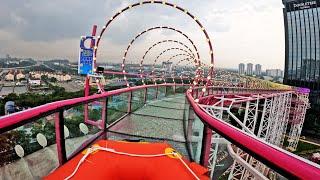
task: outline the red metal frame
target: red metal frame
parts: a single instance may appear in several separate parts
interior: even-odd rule
[[[110,24],[121,14],[132,8],[139,7],[143,5],[150,4],[157,4],[167,6],[175,9],[180,11],[193,19],[193,20],[198,26],[204,34],[206,38],[206,42],[208,43],[209,49],[210,60],[210,64],[208,72],[208,76],[210,76],[210,78],[206,80],[205,88],[206,88],[211,85],[211,80],[213,79],[214,71],[214,56],[212,43],[210,39],[209,35],[204,27],[200,22],[195,16],[185,9],[181,7],[171,3],[164,1],[150,1],[146,0],[148,1],[137,2],[139,3],[134,3],[122,9],[112,16],[106,23],[103,27],[101,31],[97,41],[94,55],[96,57],[98,50],[98,48],[101,38],[106,30],[107,30]],[[199,85],[199,79],[195,78],[195,85]],[[199,58],[197,67],[201,67],[201,62]],[[200,96],[202,96],[205,94],[202,92],[200,92]],[[198,75],[201,75],[200,71]]]
[[[202,146],[202,150],[201,155],[202,153],[201,160],[200,159],[201,163],[201,164],[205,166],[206,167],[208,167],[209,161],[210,150],[211,148],[212,131],[209,127],[205,126],[203,132],[204,132],[203,135]]]
[[[64,164],[67,160],[66,153],[65,145],[64,132],[64,124],[63,111],[59,111],[58,113],[55,113],[55,131],[56,137],[57,151],[59,163],[60,165]]]
[[[88,76],[86,76],[85,80],[84,95],[85,97],[89,96],[90,90],[90,84],[89,86],[90,81],[90,77]],[[88,121],[89,117],[88,116],[89,112],[88,108],[88,104],[85,104],[84,107],[84,116],[85,122],[90,123],[92,123]],[[97,25],[94,25],[92,29],[92,36],[95,36],[96,35]],[[95,46],[95,42],[96,41],[92,40],[91,41],[90,47],[93,48]],[[94,62],[93,63],[95,69],[96,67],[96,61],[94,58]]]
[[[128,96],[129,96],[128,99],[128,108],[127,112],[130,113],[131,113],[132,109],[132,98],[133,94],[132,91],[131,91]]]
[[[228,140],[271,168],[288,177],[294,179],[320,179],[320,169],[307,162],[295,157],[295,156],[279,148],[263,142],[262,141],[239,130],[226,123],[213,118],[201,109],[195,101],[191,94],[193,92],[186,92],[187,99],[196,115],[201,119],[206,126],[205,132],[206,135],[203,142],[202,159],[203,165],[208,159],[208,152],[212,142],[208,140],[211,138],[211,130],[215,131]],[[51,103],[24,111],[13,114],[0,118],[0,133],[3,133],[25,124],[36,120],[39,118],[50,114],[57,113],[55,117],[56,131],[56,139],[59,162],[62,165],[67,159],[65,149],[63,129],[63,110],[82,104],[84,104],[101,99],[105,99],[112,96],[143,89],[160,87],[163,86],[179,86],[179,84],[161,84],[159,85],[147,85],[121,89],[85,97],[66,100]],[[85,147],[104,134],[105,134],[105,131],[100,131],[96,136],[85,143],[75,152],[70,157],[81,151]]]

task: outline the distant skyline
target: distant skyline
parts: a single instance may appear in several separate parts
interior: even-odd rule
[[[89,35],[93,24],[98,24],[98,33],[108,19],[119,10],[128,5],[139,1],[134,0],[118,1],[97,0],[93,3],[88,1],[69,0],[43,1],[30,0],[23,2],[16,0],[1,0],[0,5],[0,56],[4,57],[7,53],[14,57],[31,57],[35,59],[52,59],[59,58],[74,61],[78,59],[79,41],[80,35]],[[277,68],[284,69],[284,30],[282,10],[283,6],[281,0],[230,0],[226,1],[222,0],[183,1],[171,0],[169,1],[187,9],[198,18],[207,30],[212,41],[215,55],[215,67],[232,68],[236,69],[239,63],[245,63],[261,64],[264,69]],[[155,26],[171,26],[181,30],[192,38],[197,46],[204,62],[209,62],[208,48],[203,33],[191,19],[180,12],[161,5],[145,5],[125,13],[112,23],[109,30],[104,35],[97,59],[122,59],[124,50],[131,39],[143,30]],[[149,33],[135,43],[129,53],[128,60],[141,58],[143,54],[150,45],[160,40],[169,39],[176,39],[187,42],[180,35],[170,31],[163,30]],[[174,44],[168,44],[149,54],[145,61],[152,62],[155,56],[166,47],[174,47]]]

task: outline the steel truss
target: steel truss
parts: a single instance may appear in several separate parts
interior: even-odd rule
[[[282,145],[283,144],[289,118],[290,109],[291,105],[291,101],[292,93],[287,93],[289,94],[283,94],[279,96],[276,96],[273,100],[273,105],[271,111],[271,118],[269,118],[270,124],[266,138],[266,142],[268,142],[277,146],[281,147]]]
[[[232,92],[240,95],[227,95],[232,93],[228,88],[224,88],[220,95],[218,95],[219,90],[213,90],[212,92],[217,94],[210,97],[212,99],[204,104],[199,103],[199,105],[203,110],[216,119],[223,121],[228,122],[231,118],[236,121],[243,131],[257,137],[266,142],[282,148],[286,140],[289,142],[288,149],[293,150],[297,147],[307,107],[308,107],[308,94],[304,93],[298,93],[294,91],[271,92],[267,93],[262,91],[255,94],[244,92]],[[265,179],[274,178],[275,173],[262,163],[258,161],[245,152],[238,148],[237,147],[233,164],[229,167],[228,171],[230,171],[228,179]],[[216,164],[217,154],[219,145],[219,141],[213,141],[219,136],[214,133],[212,143],[209,166],[212,175]],[[285,134],[289,128],[290,130],[288,135]],[[238,108],[238,114],[233,112]],[[244,111],[244,116],[239,115]],[[240,163],[239,158],[242,159]],[[258,174],[254,172],[260,172]]]
[[[290,131],[288,135],[288,140],[289,144],[287,147],[287,149],[291,151],[295,151],[297,148],[302,129],[305,118],[306,110],[309,106],[308,98],[308,94],[296,93],[293,96],[293,103],[294,107],[292,109],[294,110],[291,112],[292,120],[290,121],[291,125]]]
[[[213,131],[212,132],[212,138],[211,142],[212,142],[210,149],[209,160],[208,167],[210,171],[210,177],[213,178],[213,174],[217,161],[217,157],[219,145],[219,141],[218,140],[220,137],[221,136]],[[208,108],[208,110],[212,116],[213,116],[218,119],[222,120],[223,118],[223,109],[222,109],[224,105],[223,101],[216,103],[216,106],[220,106],[220,108],[218,109],[214,109]]]

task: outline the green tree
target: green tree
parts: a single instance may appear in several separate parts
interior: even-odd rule
[[[82,136],[83,135],[80,130],[79,128],[79,124],[84,122],[84,118],[81,116],[77,116],[70,118],[66,118],[65,121],[65,125],[69,130],[70,134],[70,138]]]
[[[48,78],[48,76],[46,75],[42,75],[41,78],[42,81],[47,82]]]
[[[55,77],[51,77],[50,80],[50,82],[54,83],[58,81],[57,80]]]

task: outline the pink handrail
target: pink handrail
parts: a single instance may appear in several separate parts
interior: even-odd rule
[[[240,130],[218,120],[210,116],[200,108],[193,98],[190,92],[186,93],[188,101],[199,118],[211,129],[215,131],[219,134],[239,147],[249,154],[265,164],[271,168],[288,177],[291,179],[320,179],[320,169],[304,161],[294,157],[291,155],[281,150],[267,144],[253,137],[246,134]],[[211,143],[206,145],[210,147]]]
[[[230,125],[213,118],[203,111],[194,100],[190,92],[187,92],[186,95],[189,102],[194,111],[198,116],[210,129],[215,131],[254,157],[280,173],[290,178],[297,179],[320,179],[320,169],[277,148],[269,145],[235,128]],[[146,85],[121,89],[85,97],[78,98],[54,102],[24,111],[0,118],[0,133],[2,133],[31,121],[35,120],[40,117],[54,113],[78,105],[87,103],[107,97],[149,88],[173,86],[188,86],[181,84],[173,84],[169,84],[150,85]],[[203,147],[212,145],[207,143],[205,143]]]
[[[134,91],[148,88],[152,88],[166,86],[164,87],[171,86],[188,86],[185,84],[178,84],[168,83],[166,84],[150,85],[146,85],[131,87],[123,89],[120,89],[93,95],[91,96],[77,98],[59,101],[58,101],[33,108],[6,116],[0,118],[0,133],[2,133],[9,130],[8,129],[8,128],[13,127],[17,127],[23,123],[27,123],[26,121],[33,119],[34,119],[43,115],[49,115],[53,113],[59,111],[57,110],[72,107],[82,104],[86,104],[86,103],[111,96],[118,95],[120,94]]]

